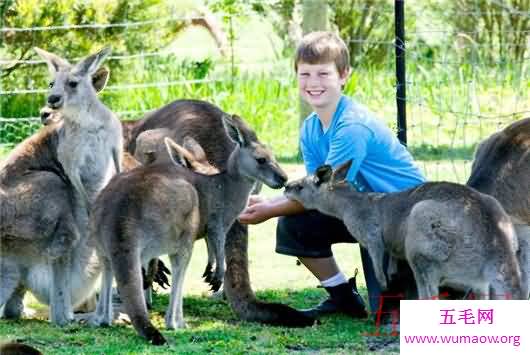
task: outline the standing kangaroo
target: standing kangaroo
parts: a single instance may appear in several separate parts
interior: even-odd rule
[[[234,148],[234,143],[228,136],[223,128],[223,117],[227,114],[213,104],[199,100],[177,100],[147,114],[140,120],[124,124],[125,148],[132,154],[136,154],[136,139],[145,131],[159,129],[167,129],[171,138],[181,145],[184,137],[189,136],[196,140],[204,150],[209,162],[220,170],[225,170],[228,159]],[[229,303],[234,312],[243,320],[291,327],[310,326],[314,324],[314,319],[284,304],[263,302],[257,299],[251,287],[248,269],[248,227],[236,221],[229,230],[226,240],[226,276],[224,282],[224,289]],[[249,126],[243,125],[240,129],[257,149],[266,149]],[[159,149],[159,154],[156,152],[150,157],[156,159],[167,159],[167,152],[163,149]],[[161,139],[159,147],[164,147]]]
[[[169,252],[172,266],[172,288],[170,305],[166,317],[166,327],[171,329],[185,326],[182,314],[182,282],[194,239],[207,233],[209,243],[214,249],[216,257],[215,285],[220,283],[224,275],[224,247],[226,232],[246,205],[247,200],[256,178],[274,188],[280,188],[287,179],[270,152],[252,143],[241,128],[245,127],[242,121],[235,116],[224,116],[224,128],[236,143],[227,163],[226,170],[216,175],[202,175],[180,166],[180,161],[191,167],[196,165],[196,156],[206,156],[200,146],[190,139],[184,139],[192,153],[185,150],[167,138],[166,145],[172,161],[148,165],[128,174],[117,176],[100,195],[95,207],[91,225],[93,233],[100,241],[99,253],[105,265],[101,298],[97,308],[97,316],[92,323],[99,324],[109,324],[112,318],[110,303],[110,289],[114,273],[127,312],[137,332],[154,344],[161,344],[166,341],[158,331],[149,321],[138,271],[141,264],[150,259]]]
[[[50,305],[50,319],[52,323],[62,325],[73,319],[72,306],[85,299],[85,292],[95,280],[92,276],[92,270],[80,270],[89,278],[81,280],[76,274],[80,265],[86,266],[91,256],[83,247],[87,242],[84,236],[87,228],[89,200],[105,184],[113,170],[119,170],[121,153],[121,132],[119,123],[97,98],[94,77],[99,65],[109,51],[105,50],[87,57],[72,67],[67,61],[37,48],[38,53],[45,59],[54,79],[50,85],[49,106],[61,114],[63,119],[44,128],[17,146],[0,166],[0,290],[0,307],[4,307],[2,317],[19,317],[22,311],[22,299],[27,289],[31,290],[40,301]]]
[[[93,76],[103,61],[110,53],[110,48],[106,47],[94,54],[87,57],[74,66],[56,55],[45,51],[39,48],[34,48],[37,52],[46,62],[53,78],[51,82],[47,103],[52,109],[62,116],[63,126],[57,150],[57,158],[63,166],[65,173],[73,186],[82,205],[88,210],[95,199],[98,192],[103,188],[113,175],[121,170],[122,146],[122,133],[120,121],[113,114],[97,97],[93,84]]]
[[[524,274],[523,280],[530,284],[530,118],[526,118],[513,123],[501,131],[494,134],[482,142],[477,149],[470,176],[466,184],[475,189],[496,198],[511,217],[519,239],[519,245],[518,258],[521,265],[521,270]]]
[[[516,258],[517,240],[510,218],[495,199],[465,186],[446,182],[427,183],[399,193],[359,193],[345,179],[352,161],[348,161],[333,171],[329,165],[318,168],[316,174],[287,184],[285,192],[287,197],[298,201],[309,209],[315,208],[324,213],[342,219],[350,232],[368,251],[373,263],[377,278],[382,288],[386,288],[387,282],[383,267],[383,254],[386,249],[395,259],[406,259],[414,273],[420,299],[430,299],[438,296],[440,285],[461,289],[468,286],[481,298],[501,298],[509,293],[516,299],[527,299],[528,291],[522,280],[520,268]]]

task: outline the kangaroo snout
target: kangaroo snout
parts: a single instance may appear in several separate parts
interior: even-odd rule
[[[288,180],[287,176],[283,173],[282,174],[278,174],[276,175],[277,187],[278,189],[283,187],[287,181]]]
[[[63,103],[63,97],[60,95],[50,95],[48,98],[48,103],[51,108],[57,109],[61,107]]]

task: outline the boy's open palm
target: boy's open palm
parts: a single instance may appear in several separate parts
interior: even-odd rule
[[[269,213],[270,207],[267,201],[261,197],[257,195],[251,195],[247,207],[239,216],[239,221],[243,224],[258,224],[265,221],[270,218]]]

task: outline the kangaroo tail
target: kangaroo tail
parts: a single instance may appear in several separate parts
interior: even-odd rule
[[[262,302],[257,300],[251,287],[248,271],[248,228],[236,221],[229,231],[227,235],[225,247],[227,268],[225,276],[225,293],[230,304],[235,313],[243,320],[275,325],[291,327],[300,327],[311,326],[315,324],[316,320],[284,304]]]
[[[138,334],[148,340],[152,345],[161,345],[166,343],[165,339],[159,331],[150,322],[145,300],[143,289],[143,284],[140,258],[136,253],[134,248],[117,246],[119,251],[112,254],[112,265],[119,292],[126,311],[132,323]]]

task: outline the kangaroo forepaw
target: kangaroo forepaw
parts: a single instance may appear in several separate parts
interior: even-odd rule
[[[211,264],[209,263],[208,263],[202,276],[208,284],[212,280],[213,274],[213,268]]]
[[[170,287],[168,275],[172,274],[171,273],[170,271],[160,259],[158,259],[158,263],[156,275],[155,273],[154,277],[154,282],[158,284],[164,289],[166,289],[169,285]]]
[[[223,282],[222,279],[215,277],[213,277],[209,283],[211,285],[211,289],[213,292],[217,292],[220,288]]]

